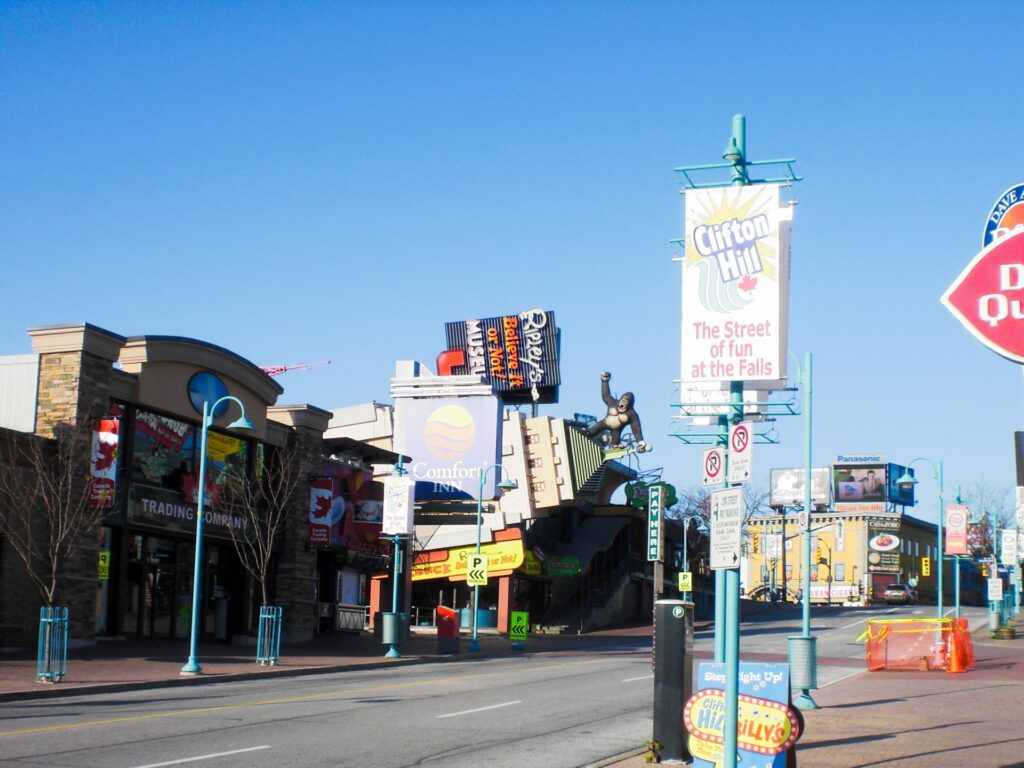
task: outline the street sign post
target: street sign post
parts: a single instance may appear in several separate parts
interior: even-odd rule
[[[486,586],[488,582],[488,571],[487,564],[488,556],[483,554],[470,554],[467,558],[467,585],[472,586]]]
[[[743,515],[743,487],[738,487],[711,492],[711,530],[710,537],[711,559],[711,569],[716,570],[738,569],[740,559],[741,527]]]
[[[1017,549],[1018,537],[1016,529],[1001,529],[1001,538],[1000,565],[1013,566],[1017,565],[1018,557]]]
[[[725,481],[725,474],[726,452],[724,448],[719,446],[708,449],[703,452],[702,459],[702,487],[712,487],[722,485]]]
[[[522,611],[512,611],[510,614],[509,637],[515,649],[521,650],[527,637],[529,624],[529,616],[528,612]]]
[[[730,425],[728,439],[728,458],[727,479],[729,484],[739,484],[747,481],[751,475],[752,465],[753,425],[749,420]]]
[[[693,587],[692,572],[688,571],[683,571],[678,573],[678,591],[681,593],[693,592]]]
[[[648,562],[658,562],[661,558],[661,528],[663,493],[663,488],[659,483],[651,486],[649,490],[647,556]]]

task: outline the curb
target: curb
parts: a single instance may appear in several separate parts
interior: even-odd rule
[[[85,696],[141,690],[173,688],[272,678],[299,677],[420,664],[447,663],[466,659],[495,658],[506,655],[498,653],[475,652],[472,656],[455,655],[435,656],[411,656],[385,660],[310,667],[288,668],[279,667],[247,672],[189,676],[150,680],[91,684],[39,683],[40,689],[0,693],[0,703]],[[523,652],[517,652],[516,656],[523,656]]]
[[[596,762],[588,763],[580,768],[605,768],[626,760],[642,755],[647,752],[646,747],[639,747],[613,756],[602,759]]]

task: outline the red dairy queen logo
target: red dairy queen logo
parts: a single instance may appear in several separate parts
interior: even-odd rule
[[[1024,231],[1018,231],[998,239],[978,254],[950,287],[942,297],[942,302],[974,336],[995,352],[1016,362],[1024,363]]]

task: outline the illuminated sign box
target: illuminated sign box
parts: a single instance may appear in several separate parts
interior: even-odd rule
[[[505,403],[557,403],[560,378],[558,354],[559,350],[559,334],[553,312],[534,308],[516,314],[446,323],[447,350],[438,357],[438,374],[464,375],[469,374],[484,375]]]

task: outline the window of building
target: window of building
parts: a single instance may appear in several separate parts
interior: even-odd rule
[[[845,581],[845,563],[840,562],[835,564],[835,581]]]
[[[184,478],[192,474],[194,466],[195,427],[185,422],[138,408],[136,412],[131,472],[133,481],[163,487],[176,492],[182,492]]]

